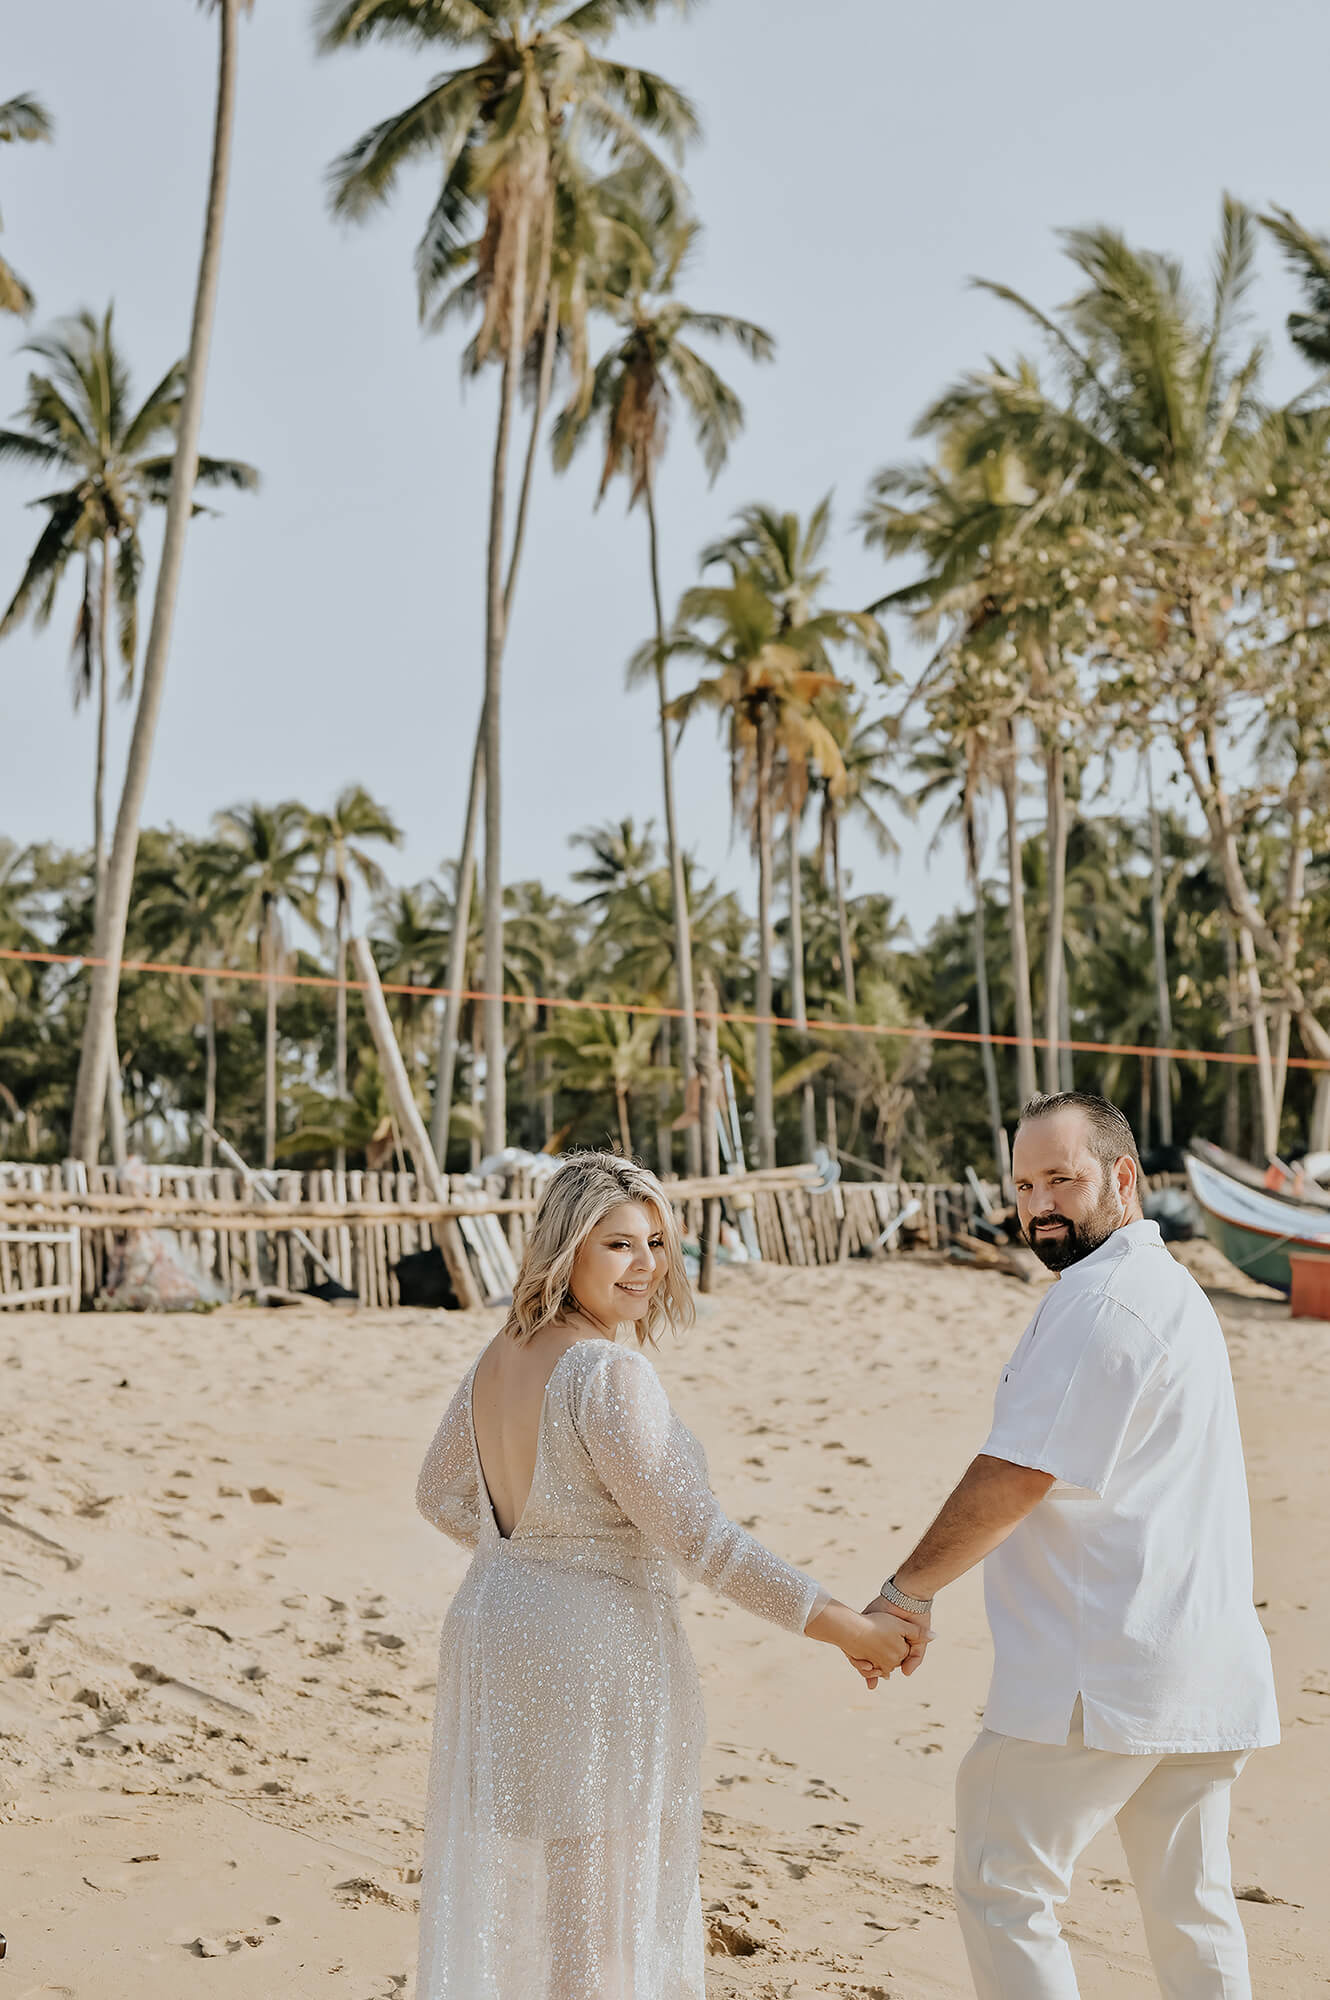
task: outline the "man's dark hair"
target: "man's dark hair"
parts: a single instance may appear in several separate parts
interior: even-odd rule
[[[1074,1090],[1053,1095],[1035,1094],[1021,1108],[1018,1125],[1069,1110],[1080,1112],[1086,1120],[1088,1143],[1091,1151],[1107,1171],[1123,1156],[1130,1158],[1136,1166],[1139,1186],[1144,1180],[1138,1149],[1130,1124],[1121,1110],[1109,1100],[1095,1093]]]

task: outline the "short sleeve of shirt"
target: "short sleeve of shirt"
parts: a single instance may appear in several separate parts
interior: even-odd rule
[[[1034,1469],[1103,1497],[1144,1390],[1164,1360],[1164,1345],[1136,1314],[1106,1296],[1090,1302],[1083,1295],[1062,1305],[1052,1298],[1004,1372],[995,1398],[994,1423],[982,1453]]]

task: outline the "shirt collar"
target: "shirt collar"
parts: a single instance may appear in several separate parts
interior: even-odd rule
[[[1104,1265],[1127,1253],[1131,1248],[1162,1246],[1163,1240],[1157,1223],[1148,1219],[1139,1219],[1122,1225],[1091,1253],[1059,1274],[1059,1285],[1085,1277],[1093,1278]]]

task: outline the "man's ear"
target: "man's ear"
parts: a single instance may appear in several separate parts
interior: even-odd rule
[[[1140,1193],[1139,1177],[1134,1161],[1128,1156],[1120,1156],[1116,1164],[1116,1178],[1120,1198],[1128,1211],[1135,1205],[1139,1205]]]

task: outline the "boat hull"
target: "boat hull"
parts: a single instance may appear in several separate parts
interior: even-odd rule
[[[1287,1295],[1292,1285],[1291,1255],[1330,1258],[1330,1212],[1302,1208],[1239,1181],[1190,1154],[1186,1162],[1189,1184],[1207,1236],[1234,1267],[1249,1277]]]

